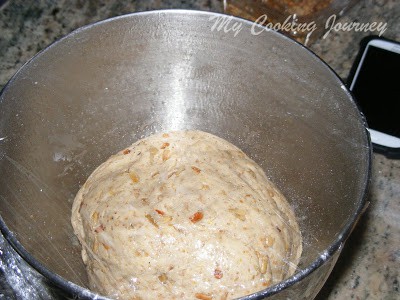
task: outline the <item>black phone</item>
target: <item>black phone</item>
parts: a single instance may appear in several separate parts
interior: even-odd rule
[[[347,84],[354,97],[368,124],[374,151],[381,153],[391,158],[400,158],[400,43],[375,36],[370,36],[362,40],[360,46],[360,50],[347,80]]]

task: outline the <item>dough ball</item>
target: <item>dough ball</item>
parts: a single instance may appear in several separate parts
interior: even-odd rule
[[[268,179],[262,169],[238,148],[223,139],[201,131],[179,131],[153,135],[138,141],[126,149],[112,156],[92,173],[75,198],[72,211],[72,226],[82,245],[82,257],[86,265],[91,288],[98,293],[117,299],[229,299],[246,295],[263,289],[281,281],[294,273],[302,250],[302,238],[293,211],[284,197]]]

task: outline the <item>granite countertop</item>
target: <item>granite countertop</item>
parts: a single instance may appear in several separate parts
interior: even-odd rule
[[[345,246],[335,268],[317,299],[400,299],[399,282],[400,256],[400,160],[388,159],[381,155],[373,154],[372,181],[369,196],[370,206],[361,219]],[[164,1],[158,0],[117,1],[105,0],[98,1],[92,0],[62,0],[58,1],[48,0],[33,1],[11,0],[0,0],[0,90],[22,64],[50,43],[77,28],[83,25],[114,16],[136,11],[164,8],[183,8],[207,10],[223,12],[222,0],[195,0],[191,1],[177,0]],[[340,31],[332,32],[327,38],[318,40],[309,47],[333,68],[341,78],[345,79],[349,72],[353,60],[357,53],[359,41],[371,32]],[[342,17],[339,21],[378,22],[387,22],[388,27],[383,36],[400,41],[400,2],[396,0],[361,0]],[[0,235],[0,255],[4,252],[6,246]],[[0,298],[10,295],[0,289]],[[0,263],[0,273],[4,271],[4,265]]]

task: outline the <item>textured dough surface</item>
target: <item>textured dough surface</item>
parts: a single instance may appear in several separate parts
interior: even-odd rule
[[[261,290],[286,278],[294,273],[302,250],[302,239],[294,213],[284,197],[268,179],[262,169],[238,148],[223,139],[201,131],[177,131],[166,134],[156,134],[138,141],[128,148],[112,156],[92,173],[75,198],[72,211],[72,226],[82,245],[82,257],[87,268],[90,285],[93,290],[116,299],[230,299],[242,296]]]

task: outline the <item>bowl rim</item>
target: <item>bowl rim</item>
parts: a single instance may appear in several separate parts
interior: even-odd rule
[[[347,95],[350,102],[354,105],[365,128],[364,132],[366,145],[368,149],[367,153],[364,178],[362,178],[363,184],[363,190],[359,192],[361,196],[358,200],[356,209],[330,246],[324,251],[310,264],[286,279],[274,285],[268,287],[260,291],[239,298],[237,299],[260,300],[278,293],[301,281],[333,257],[336,252],[340,251],[353,230],[358,221],[369,205],[367,198],[371,180],[372,164],[372,149],[370,136],[367,123],[364,116],[360,111],[352,93],[348,89],[343,81],[333,69],[314,52],[297,41],[284,35],[274,30],[273,33],[300,47],[307,52],[326,67],[328,72],[332,73]],[[53,284],[69,295],[77,296],[81,299],[89,299],[110,300],[110,298],[103,296],[91,291],[87,288],[65,279],[61,276],[48,269],[24,248],[15,235],[8,227],[0,214],[0,230],[5,238],[19,255],[31,266],[48,280],[47,282]],[[74,30],[53,42],[40,51],[22,65],[6,84],[0,92],[0,99],[7,89],[16,79],[19,73],[23,71],[25,67],[31,63],[38,57],[44,54],[49,49],[82,31],[88,30],[91,28],[121,19],[130,18],[138,16],[158,14],[191,14],[213,16],[218,17],[229,17],[248,25],[257,26],[260,30],[265,27],[243,18],[222,13],[188,9],[175,9],[161,9],[129,13],[105,19],[85,25]]]

